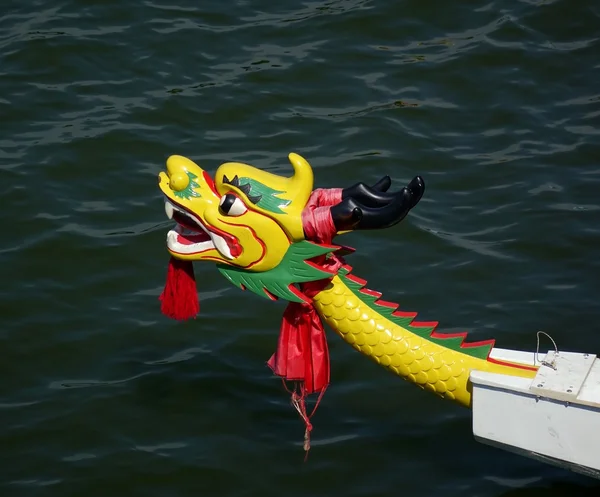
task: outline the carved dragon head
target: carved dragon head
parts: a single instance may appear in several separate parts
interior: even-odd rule
[[[292,177],[279,176],[243,163],[229,162],[220,165],[213,178],[194,161],[176,154],[168,158],[165,172],[159,173],[159,186],[165,197],[166,215],[177,224],[167,235],[167,249],[174,258],[193,261],[207,260],[216,263],[223,274],[240,287],[250,289],[263,296],[276,297],[299,301],[304,299],[290,286],[295,283],[323,278],[326,274],[316,268],[302,264],[306,259],[331,252],[333,248],[311,243],[305,237],[302,215],[313,190],[313,172],[309,163],[298,154],[291,153],[288,157],[293,169]],[[375,229],[389,227],[401,221],[420,199],[424,189],[423,180],[417,176],[398,193],[387,193],[391,180],[386,176],[372,187],[359,183],[342,190],[340,202],[330,207],[331,217],[338,233],[359,229]]]

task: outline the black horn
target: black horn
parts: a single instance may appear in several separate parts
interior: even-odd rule
[[[425,184],[423,178],[420,176],[415,176],[411,181],[407,187],[412,193],[411,209],[416,206],[422,197],[425,189]]]
[[[418,203],[423,194],[425,186],[422,178],[418,176],[399,192],[394,194],[385,194],[389,197],[385,203],[374,206],[367,205],[353,197],[346,197],[338,204],[331,208],[332,219],[338,231],[380,229],[390,227],[403,220],[411,209]]]
[[[342,190],[342,199],[353,198],[366,206],[373,207],[377,207],[385,205],[392,201],[396,194],[390,193],[385,193],[391,185],[391,178],[386,175],[371,187],[362,182],[353,185]]]

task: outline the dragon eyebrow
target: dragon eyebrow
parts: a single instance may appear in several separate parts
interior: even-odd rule
[[[245,194],[249,201],[253,203],[254,204],[258,204],[258,202],[262,199],[262,195],[261,194],[253,195],[250,194],[251,187],[250,183],[246,183],[238,186],[241,191]]]
[[[234,176],[232,180],[231,180],[225,175],[223,175],[223,183],[226,184],[230,184],[233,186],[239,187],[239,179],[237,175]]]
[[[229,184],[238,188],[245,194],[249,201],[253,203],[253,204],[257,204],[262,198],[261,194],[254,195],[250,195],[251,185],[249,182],[242,184],[241,185],[238,175],[235,175],[231,180],[225,175],[223,175],[223,180],[222,180],[224,184]]]

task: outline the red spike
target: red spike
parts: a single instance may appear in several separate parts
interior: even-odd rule
[[[440,322],[435,321],[423,322],[419,322],[411,321],[409,326],[416,328],[433,328],[428,337],[439,339],[462,338],[459,348],[473,348],[491,345],[488,354],[487,361],[507,366],[536,371],[538,367],[524,366],[520,365],[493,359],[489,357],[491,350],[495,344],[495,340],[492,339],[474,342],[465,342],[468,337],[468,332],[448,333],[446,334],[435,331]],[[358,292],[379,299],[382,295],[382,293],[366,288],[367,281],[350,273],[353,269],[350,265],[345,264],[341,267],[349,272],[344,277],[361,286]],[[379,306],[391,308],[397,308],[391,313],[393,317],[415,319],[417,316],[417,312],[410,312],[398,310],[399,304],[381,300],[377,300],[373,302]]]
[[[336,250],[336,254],[342,256],[349,255],[355,252],[355,249],[351,247],[343,245],[340,245],[338,250]]]
[[[417,315],[417,313],[415,312],[410,312],[404,311],[396,310],[391,314],[394,316],[402,318],[410,318],[414,319]]]
[[[488,340],[484,340],[475,342],[465,342],[461,344],[461,348],[477,347],[480,346],[492,345],[492,348],[495,344],[495,340],[493,339],[486,339]]]
[[[366,288],[361,288],[359,291],[364,294],[370,296],[377,298],[381,297],[382,295],[382,293]]]
[[[316,245],[320,247],[331,249],[332,252],[335,252],[341,249],[343,247],[336,244],[319,243],[315,242],[310,242],[314,245]]]
[[[278,297],[274,295],[265,288],[263,288],[264,293],[273,301],[274,301],[278,300]]]
[[[304,262],[314,268],[319,270],[330,274],[333,275],[337,274],[337,270],[333,270],[324,266],[322,266],[316,263],[309,260],[305,260]]]
[[[347,274],[345,277],[350,280],[359,285],[363,286],[367,284],[367,281],[355,276],[351,274]]]
[[[399,307],[399,304],[382,300],[379,300],[375,301],[375,304],[383,307],[391,308],[395,309],[395,308]]]
[[[293,293],[296,297],[300,298],[304,303],[311,303],[311,299],[301,292],[297,287],[293,286],[293,284],[289,284],[288,287],[289,291]]]
[[[437,327],[439,323],[437,322],[413,322],[409,325],[412,327],[423,328],[427,327],[431,327],[435,328]]]
[[[430,335],[431,337],[436,338],[444,339],[447,338],[456,338],[460,337],[464,339],[467,337],[467,333],[465,332],[451,333],[440,333],[434,330]]]

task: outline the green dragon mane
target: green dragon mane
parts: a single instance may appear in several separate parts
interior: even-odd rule
[[[331,278],[332,273],[307,260],[319,256],[331,253],[340,248],[336,246],[322,245],[303,240],[291,244],[280,263],[272,269],[264,272],[255,272],[221,264],[217,265],[218,270],[233,284],[243,290],[247,289],[262,297],[270,299],[281,298],[293,302],[304,303],[311,302],[294,284]]]

